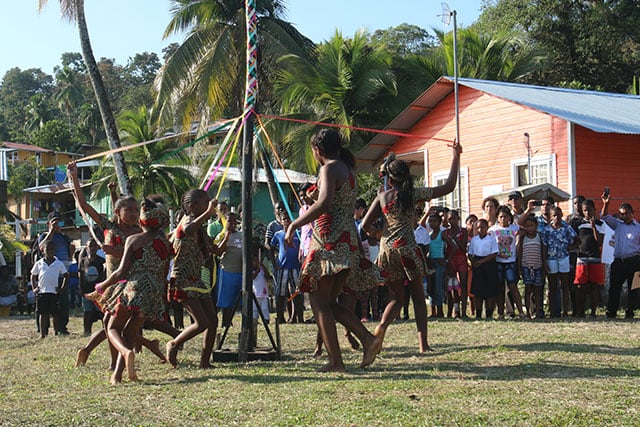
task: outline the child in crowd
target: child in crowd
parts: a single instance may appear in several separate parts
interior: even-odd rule
[[[222,322],[224,327],[230,326],[238,298],[242,289],[242,234],[237,229],[237,215],[233,212],[227,212],[226,221],[226,228],[222,239],[218,245],[214,246],[214,253],[220,257],[220,264],[218,272],[217,287],[217,307],[223,310]]]
[[[443,307],[445,292],[446,265],[445,254],[445,241],[443,237],[442,219],[439,214],[435,213],[428,216],[428,224],[432,231],[430,237],[431,241],[429,249],[428,259],[430,263],[430,267],[435,271],[430,275],[428,280],[429,286],[429,294],[431,298],[431,318],[444,317]]]
[[[525,317],[522,305],[522,299],[517,285],[519,277],[518,276],[516,258],[516,244],[517,238],[520,228],[518,225],[513,224],[513,216],[510,209],[506,206],[499,206],[497,213],[497,223],[493,226],[489,228],[489,233],[494,236],[498,244],[499,251],[496,260],[498,268],[498,279],[499,289],[497,301],[498,307],[498,313],[501,318],[504,317],[505,303],[505,282],[512,299],[517,307],[521,317]]]
[[[550,213],[551,217],[550,224],[545,227],[541,234],[543,244],[543,248],[546,252],[548,270],[549,292],[549,301],[551,309],[551,317],[560,317],[562,308],[562,316],[567,317],[570,304],[569,297],[569,274],[570,268],[569,251],[578,245],[577,234],[567,223],[563,221],[563,215],[562,210],[558,207],[552,207]]]
[[[291,219],[286,211],[280,211],[278,215],[278,219],[283,228],[275,233],[270,243],[271,248],[278,251],[278,255],[276,261],[277,268],[276,273],[276,288],[275,295],[279,300],[284,301],[289,297],[296,295],[293,300],[290,306],[288,323],[304,323],[304,295],[295,293],[299,279],[300,265],[298,255],[300,243],[297,233],[293,238],[290,246],[284,243],[285,231],[291,223]]]
[[[64,263],[55,256],[55,246],[53,241],[48,241],[45,246],[44,257],[37,261],[32,268],[31,272],[32,278],[32,285],[34,293],[37,297],[37,313],[40,317],[40,330],[41,338],[45,338],[48,334],[51,316],[53,319],[53,324],[56,335],[59,333],[58,314],[59,295],[63,289],[67,286],[68,277],[68,273]]]
[[[95,283],[104,281],[105,277],[105,259],[97,255],[99,245],[94,239],[90,239],[87,244],[87,250],[80,260],[79,267],[80,292],[82,296],[84,336],[91,336],[92,324],[102,318],[102,313],[92,301],[86,298],[86,295],[90,294],[95,291]]]
[[[574,283],[576,287],[574,306],[574,316],[579,317],[585,317],[585,298],[589,294],[591,306],[591,317],[595,317],[597,307],[600,301],[600,293],[604,285],[605,277],[605,268],[601,261],[601,248],[604,238],[605,229],[603,221],[597,219],[593,200],[584,200],[580,206],[583,212],[583,218],[577,221],[579,243],[575,278]]]
[[[265,268],[263,267],[260,255],[260,250],[257,248],[253,250],[252,265],[253,280],[252,282],[253,292],[256,299],[253,304],[253,347],[256,347],[258,321],[262,317],[265,323],[269,324],[269,293]]]
[[[472,291],[475,297],[476,319],[482,318],[482,308],[484,302],[486,319],[492,319],[498,291],[498,274],[496,260],[498,253],[498,245],[496,239],[492,236],[488,235],[488,223],[486,219],[479,219],[476,223],[477,235],[472,238],[468,249],[468,253],[469,259],[472,265]]]
[[[448,212],[449,229],[444,231],[448,239],[447,250],[447,267],[448,285],[447,283],[449,301],[448,306],[448,317],[466,317],[467,303],[467,279],[468,275],[467,252],[467,247],[468,237],[467,230],[460,227],[460,220],[458,211],[453,209]]]
[[[467,248],[472,238],[477,234],[476,225],[478,218],[475,214],[470,214],[465,220],[465,227],[467,231]],[[471,290],[472,278],[472,270],[471,265],[467,262],[467,290],[469,301],[469,306],[471,314],[475,314],[475,299],[473,294]]]
[[[519,265],[519,271],[523,279],[525,286],[525,304],[527,312],[529,318],[533,318],[535,313],[535,319],[544,319],[543,297],[544,293],[544,277],[546,270],[547,263],[540,235],[537,231],[538,226],[538,222],[534,216],[530,215],[524,221],[524,229],[525,233],[519,237],[518,252],[517,261]]]

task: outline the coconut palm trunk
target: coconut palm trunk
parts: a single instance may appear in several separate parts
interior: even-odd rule
[[[107,93],[92,50],[86,21],[84,11],[84,0],[60,0],[60,6],[63,17],[68,19],[77,23],[81,45],[81,52],[88,71],[89,76],[100,112],[110,148],[115,150],[121,146],[115,119],[108,98]],[[129,181],[123,153],[113,153],[113,160],[120,190],[121,193],[128,196],[133,195]],[[39,0],[39,8],[43,7],[47,0]]]

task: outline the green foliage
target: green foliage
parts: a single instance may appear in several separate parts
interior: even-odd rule
[[[403,58],[412,55],[427,55],[435,45],[436,39],[424,29],[414,25],[404,23],[395,27],[391,27],[384,30],[377,30],[372,33],[370,39],[372,45],[384,45],[392,55]]]
[[[60,120],[52,120],[45,122],[41,128],[34,132],[32,139],[34,145],[56,151],[69,151],[73,147],[72,136],[68,124]]]
[[[317,47],[316,59],[310,60],[294,55],[282,56],[282,69],[278,76],[276,87],[280,100],[280,109],[282,114],[322,122],[334,123],[345,126],[373,127],[378,128],[392,118],[390,112],[393,102],[389,99],[397,95],[397,88],[391,65],[391,56],[383,45],[372,46],[369,42],[369,34],[364,31],[357,31],[353,38],[345,38],[338,31],[331,39]],[[298,126],[290,131],[281,141],[283,151],[288,158],[301,160],[306,158],[310,137],[315,129],[313,126]],[[362,147],[371,136],[344,128],[340,130],[347,147],[354,151]]]
[[[7,191],[20,203],[23,198],[25,188],[36,186],[36,176],[39,175],[39,182],[41,185],[46,184],[51,182],[52,178],[51,172],[45,170],[45,168],[37,164],[33,158],[16,165],[8,164],[8,175],[9,179],[7,187]]]
[[[627,0],[602,2],[597,1],[549,0],[526,1],[522,0],[500,0],[486,4],[477,26],[484,32],[514,29],[520,33],[524,32],[535,49],[544,49],[551,65],[534,77],[533,82],[548,85],[557,85],[563,82],[578,81],[589,87],[598,87],[611,92],[625,92],[634,74],[640,67],[640,27],[636,24],[640,18],[640,2]]]

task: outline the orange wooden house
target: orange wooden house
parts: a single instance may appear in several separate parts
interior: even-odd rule
[[[502,193],[516,187],[529,184],[550,183],[573,196],[581,195],[598,201],[605,185],[611,188],[612,206],[625,200],[640,209],[640,175],[637,171],[640,161],[640,97],[627,95],[468,79],[459,79],[459,114],[460,140],[464,150],[461,162],[461,186],[462,203],[458,201],[459,190],[434,203],[461,208],[463,215],[482,212],[481,203],[484,197]],[[414,176],[424,176],[425,186],[440,185],[447,178],[452,156],[450,145],[456,134],[454,83],[452,78],[442,76],[384,129],[395,134],[378,134],[357,155],[359,171],[368,172],[376,169],[388,152],[393,151],[397,157],[408,162]],[[572,208],[568,202],[560,205],[567,214]]]

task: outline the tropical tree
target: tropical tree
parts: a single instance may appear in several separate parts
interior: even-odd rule
[[[133,197],[140,198],[153,194],[162,194],[169,205],[179,207],[182,193],[196,186],[192,171],[188,169],[189,158],[184,151],[177,151],[179,144],[176,139],[166,139],[127,150],[125,154],[126,160],[131,172],[129,178],[133,191]],[[164,134],[164,129],[157,127],[151,118],[152,114],[145,105],[136,110],[128,110],[122,113],[118,121],[123,143],[129,145],[146,141],[150,141]],[[106,183],[110,182],[112,166],[106,162],[96,175],[94,191],[98,194],[106,194]]]
[[[464,77],[500,81],[525,81],[527,77],[541,70],[545,64],[545,56],[531,45],[526,39],[514,33],[509,33],[490,35],[481,33],[473,28],[464,28],[458,31],[458,54],[459,76]],[[454,75],[453,33],[434,30],[440,42],[440,48],[434,53],[442,62],[446,74]]]
[[[246,68],[245,54],[246,46],[245,1],[241,0],[172,0],[172,18],[165,31],[165,36],[186,32],[187,36],[181,45],[171,49],[156,81],[156,102],[159,121],[168,125],[179,123],[186,128],[198,121],[203,128],[213,119],[238,116],[242,113],[244,96]],[[272,85],[278,58],[286,54],[293,53],[301,57],[308,57],[314,43],[297,31],[292,24],[281,19],[285,9],[283,0],[257,0],[258,52],[258,78],[260,83],[257,109],[262,113],[273,109]],[[272,200],[278,199],[274,179],[268,179],[268,185]]]
[[[241,0],[172,0],[172,18],[165,31],[165,38],[174,33],[186,32],[187,36],[182,44],[173,51],[160,71],[156,84],[160,119],[173,123],[174,117],[188,125],[197,116],[202,123],[227,115],[239,115],[242,111],[246,70],[245,57],[246,45],[245,2]],[[301,34],[289,23],[280,18],[285,11],[284,0],[258,0],[257,5],[260,95],[258,109],[263,112],[270,103],[269,96],[275,60],[284,54],[293,53],[307,58],[313,46],[312,42]]]
[[[353,39],[345,38],[338,32],[328,41],[317,47],[317,59],[310,60],[294,55],[288,55],[281,58],[284,68],[279,74],[277,85],[280,100],[281,114],[292,115],[322,122],[334,123],[343,126],[341,133],[347,145],[353,150],[361,148],[367,141],[369,134],[355,133],[349,128],[354,126],[380,128],[392,118],[389,113],[393,107],[392,99],[397,93],[396,81],[391,66],[391,56],[383,44],[371,45],[367,31],[355,32]],[[309,134],[314,131],[312,126],[301,127],[297,126],[282,139],[284,154],[291,159],[309,159]]]
[[[83,100],[82,88],[78,81],[78,74],[68,66],[65,66],[56,72],[56,88],[55,99],[60,110],[66,114],[69,128],[72,126],[71,119],[72,112]]]
[[[105,87],[94,56],[90,41],[88,29],[84,11],[84,0],[60,0],[60,8],[63,17],[77,24],[81,46],[82,56],[86,65],[89,76],[101,114],[109,145],[113,149],[120,148],[120,140],[117,129],[115,118],[112,112]],[[113,154],[113,161],[120,190],[124,194],[131,194],[131,189],[128,180],[127,170],[123,154],[119,152]],[[49,2],[46,0],[38,0],[38,6],[40,10]]]

